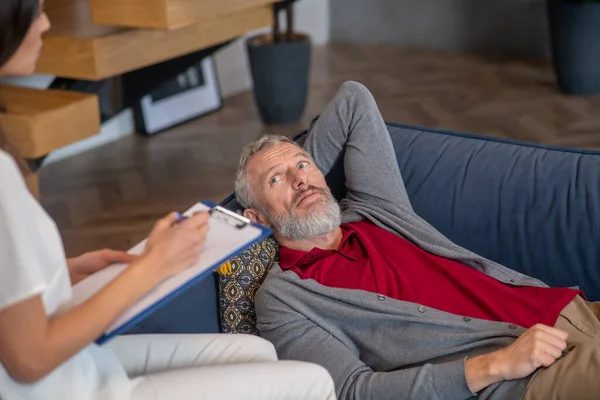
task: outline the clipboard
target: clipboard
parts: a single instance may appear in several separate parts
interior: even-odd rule
[[[210,226],[205,244],[199,259],[196,263],[178,274],[162,282],[141,298],[115,321],[101,337],[96,340],[96,344],[102,344],[116,336],[124,333],[201,280],[209,276],[222,264],[243,251],[253,244],[271,235],[273,230],[255,223],[244,217],[210,202],[202,202],[195,205],[185,212],[183,216],[189,216],[198,211],[209,211],[210,215],[209,222]],[[119,263],[110,266],[92,275],[73,286],[73,298],[68,306],[73,307],[86,301],[120,274],[129,265]],[[146,239],[128,251],[132,254],[141,254],[145,247]]]

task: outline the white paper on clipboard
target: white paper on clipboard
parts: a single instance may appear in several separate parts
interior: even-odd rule
[[[168,296],[174,293],[191,280],[210,270],[215,270],[225,261],[257,240],[267,236],[271,231],[265,228],[250,224],[240,227],[227,221],[223,218],[213,214],[209,219],[210,227],[205,244],[199,259],[194,265],[161,283],[141,298],[115,321],[105,333],[105,336],[109,336]],[[73,286],[73,298],[68,306],[73,307],[86,301],[120,274],[128,266],[124,264],[114,264],[94,274]],[[202,203],[198,203],[183,214],[188,216],[198,211],[207,211],[212,208]],[[147,240],[144,240],[130,250],[130,254],[142,254]]]

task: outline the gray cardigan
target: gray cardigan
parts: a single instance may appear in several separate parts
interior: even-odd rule
[[[364,291],[326,287],[311,279],[302,280],[293,272],[274,266],[256,296],[256,309],[260,334],[274,344],[280,358],[315,362],[327,368],[335,382],[339,399],[467,399],[475,396],[468,388],[465,376],[465,358],[495,351],[510,344],[526,330],[515,325],[460,316]],[[378,116],[369,110],[358,118],[343,113],[356,111],[359,106],[346,100],[336,113],[324,113],[312,129],[305,146],[321,170],[327,173],[342,156],[345,164],[347,195],[341,202],[344,222],[368,219],[380,227],[406,238],[433,254],[459,261],[506,284],[546,287],[544,283],[479,256],[453,243],[415,213],[408,199],[388,133]],[[478,393],[477,397],[483,399],[520,399],[530,380],[530,376],[523,379],[496,383]],[[359,124],[347,123],[351,119],[365,123],[368,130],[361,131]],[[368,104],[370,98],[361,98],[359,105]]]

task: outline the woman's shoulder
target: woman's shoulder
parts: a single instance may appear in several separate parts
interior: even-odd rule
[[[9,172],[18,172],[18,167],[15,161],[12,157],[12,156],[3,150],[0,150],[0,172],[4,173]]]
[[[0,149],[0,186],[4,189],[0,191],[0,199],[3,203],[9,199],[15,201],[19,201],[19,194],[21,194],[27,190],[25,183],[18,166],[12,156]]]
[[[8,162],[11,160],[11,156],[6,152],[5,151],[0,149],[0,163]]]

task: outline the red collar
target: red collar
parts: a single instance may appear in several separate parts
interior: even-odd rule
[[[283,246],[280,247],[280,266],[284,271],[295,266],[301,267],[311,265],[335,251],[350,259],[355,260],[365,254],[364,250],[358,241],[356,244],[349,240],[356,233],[352,223],[340,225],[343,237],[337,250],[326,250],[314,247],[309,253]]]

